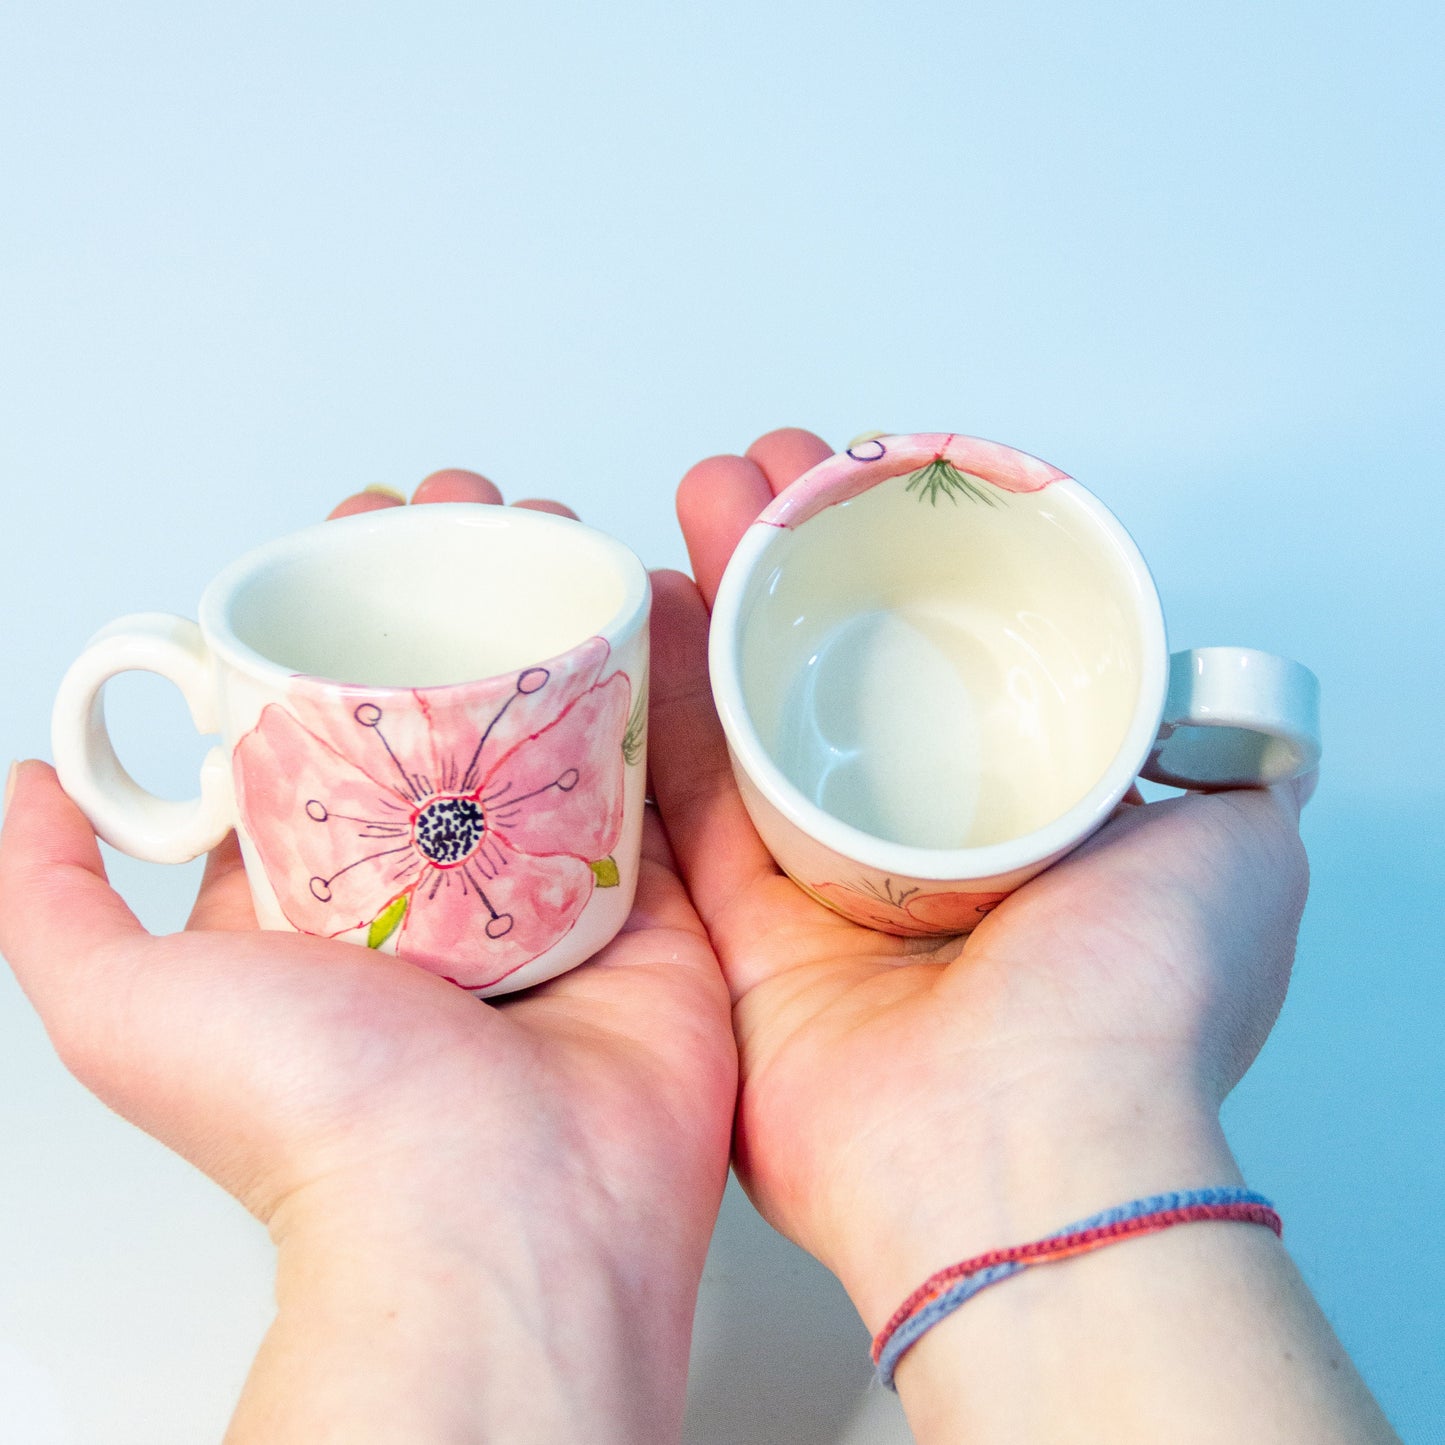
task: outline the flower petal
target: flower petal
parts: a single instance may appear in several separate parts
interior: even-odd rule
[[[544,952],[570,931],[591,895],[595,880],[588,864],[569,856],[536,858],[516,853],[494,838],[463,867],[435,871],[416,889],[398,940],[397,954],[470,989],[492,985]]]
[[[946,933],[965,933],[975,928],[994,907],[1009,895],[1005,892],[967,893],[963,892],[945,892],[932,894],[920,893],[909,898],[905,905],[906,912],[923,926]]]
[[[900,908],[887,900],[833,882],[820,882],[806,889],[818,899],[851,921],[867,927],[894,934],[919,932],[919,925]]]
[[[824,460],[779,494],[757,520],[778,527],[796,527],[824,509],[857,496],[889,478],[911,472],[942,456],[960,470],[981,478],[1006,491],[1016,493],[1038,491],[1067,474],[1031,455],[987,440],[960,435],[939,433],[901,436],[882,435]]]
[[[625,764],[622,748],[632,690],[626,674],[619,672],[578,697],[550,727],[523,741],[496,763],[481,787],[480,801],[490,827],[515,848],[532,855],[570,854],[589,862],[611,853],[621,831]]]
[[[289,702],[303,726],[341,755],[350,759],[412,803],[447,786],[443,779],[449,753],[445,736],[440,739],[424,695],[405,690],[341,687],[309,678],[295,678]],[[504,682],[495,688],[498,707],[510,690]],[[459,730],[458,742],[472,731],[469,715]]]
[[[298,722],[285,707],[274,703],[266,706],[255,728],[241,739],[234,752],[233,767],[239,813],[265,868],[286,918],[300,931],[331,936],[368,924],[419,872],[424,863],[411,844],[411,807],[405,798],[381,784]]]
[[[594,636],[562,656],[520,673],[513,684],[517,694],[503,714],[490,722],[482,749],[478,772],[473,779],[473,783],[493,770],[496,760],[504,757],[520,743],[544,731],[593,686],[610,653],[610,648],[604,639]]]
[[[435,792],[469,792],[489,770],[489,760],[502,757],[522,740],[543,731],[592,685],[611,649],[603,638],[591,638],[558,660],[505,675],[455,685],[414,690],[349,687],[307,677],[293,678],[293,707],[304,725],[330,746],[417,801]]]
[[[899,890],[902,901],[897,903],[887,896],[825,881],[805,890],[850,920],[876,930],[902,936],[947,936],[970,932],[1008,894],[1004,892],[979,893],[951,892],[925,893],[911,887]],[[898,886],[888,879],[883,887],[893,889]]]

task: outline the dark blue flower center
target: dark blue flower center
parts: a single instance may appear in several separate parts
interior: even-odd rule
[[[460,864],[475,851],[485,831],[484,815],[480,804],[471,798],[443,795],[432,799],[418,813],[414,826],[414,843],[425,857],[441,867]]]

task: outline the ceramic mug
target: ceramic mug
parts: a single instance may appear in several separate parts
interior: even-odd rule
[[[952,433],[868,437],[818,465],[777,496],[743,537],[723,576],[712,615],[709,662],[714,693],[744,804],[779,865],[814,898],[860,924],[903,935],[966,933],[1007,894],[1076,847],[1104,823],[1138,775],[1192,789],[1268,784],[1313,771],[1320,755],[1317,680],[1300,664],[1245,648],[1205,648],[1169,656],[1158,594],[1137,546],[1103,504],[1057,468],[1008,447]]]
[[[536,984],[584,961],[617,933],[629,913],[637,878],[644,793],[649,580],[639,560],[623,545],[574,521],[535,511],[468,503],[383,509],[309,528],[264,545],[229,566],[203,592],[196,623],[163,613],[125,617],[101,631],[66,674],[54,705],[52,745],[60,781],[106,841],[137,858],[179,863],[213,847],[236,828],[260,926],[341,938],[395,953],[486,997]],[[139,787],[118,762],[105,727],[101,693],[107,679],[131,668],[159,673],[182,690],[198,730],[222,735],[203,763],[198,798],[164,802]]]

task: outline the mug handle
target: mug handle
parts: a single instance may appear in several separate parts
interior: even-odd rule
[[[196,623],[172,614],[146,613],[121,618],[98,633],[62,679],[52,713],[52,751],[60,784],[88,818],[100,838],[129,855],[148,861],[171,863],[186,862],[217,845],[232,827],[232,794],[225,750],[213,746],[201,765],[199,796],[185,801],[162,800],[136,784],[117,758],[105,723],[102,690],[109,678],[128,670],[150,671],[169,680],[181,690],[197,729],[204,734],[218,731],[216,685],[209,653]]]
[[[1198,791],[1272,785],[1314,772],[1321,757],[1318,680],[1308,668],[1290,659],[1242,647],[1209,647],[1172,654],[1169,681],[1161,728],[1140,774],[1151,781]]]

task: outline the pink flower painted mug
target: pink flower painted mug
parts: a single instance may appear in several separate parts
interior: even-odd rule
[[[1010,892],[1071,851],[1105,822],[1137,776],[1200,789],[1275,783],[1313,771],[1320,757],[1317,680],[1299,663],[1245,648],[1202,648],[1169,656],[1158,594],[1139,550],[1113,515],[1081,485],[1036,457],[957,433],[867,437],[821,463],[776,497],[743,537],[725,573],[713,609],[709,648],[711,680],[740,791],[759,834],[781,867],[815,899],[856,922],[903,936],[967,933]]]
[[[629,914],[637,878],[644,801],[649,580],[639,560],[621,543],[571,520],[533,511],[467,503],[379,510],[309,528],[266,544],[229,566],[203,592],[196,623],[164,613],[125,617],[101,631],[66,674],[54,705],[52,740],[59,780],[107,842],[143,860],[181,862],[213,847],[236,828],[260,925],[346,939],[394,953],[485,997],[535,985],[587,959],[615,935]],[[117,760],[102,719],[106,679],[131,668],[160,673],[182,690],[198,729],[222,736],[203,764],[198,798],[165,802],[137,786]]]

